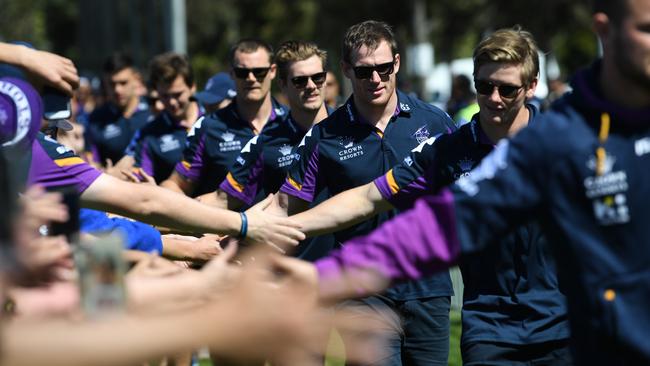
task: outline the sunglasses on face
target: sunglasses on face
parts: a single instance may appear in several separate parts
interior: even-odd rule
[[[475,87],[478,93],[482,95],[491,95],[496,87],[501,98],[512,98],[516,97],[523,85],[519,86],[505,85],[498,85],[488,81],[479,80],[475,80]]]
[[[373,72],[377,72],[380,77],[389,75],[393,73],[394,69],[394,61],[390,62],[373,66],[354,66],[353,68],[354,74],[357,79],[368,79],[372,78]]]
[[[326,72],[322,72],[311,75],[299,76],[290,79],[293,85],[298,89],[304,89],[307,85],[310,79],[315,84],[317,88],[321,88],[325,82],[327,74]]]
[[[251,72],[257,81],[262,81],[266,76],[270,70],[271,67],[246,68],[245,68],[233,67],[233,72],[236,78],[242,79],[246,79]]]

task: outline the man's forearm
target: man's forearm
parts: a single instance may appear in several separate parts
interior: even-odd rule
[[[159,187],[124,182],[103,174],[81,195],[82,204],[86,207],[112,212],[154,225],[173,228],[187,232],[204,233],[215,233],[231,235],[238,235],[241,225],[241,220],[238,213],[207,206],[185,196]]]
[[[347,228],[392,208],[391,204],[382,198],[374,183],[369,184],[348,190],[337,195],[320,204],[315,207],[290,217],[301,224],[301,229],[308,237],[326,234]]]
[[[342,248],[317,261],[316,265],[322,285],[321,290],[325,296],[335,296],[336,288],[329,288],[329,284],[336,283],[350,273],[369,270],[376,271],[389,281],[416,279],[444,270],[456,262],[460,253],[460,244],[457,236],[453,196],[449,191],[443,190],[439,195],[426,197],[417,201],[414,208],[397,216],[365,237],[359,237],[346,242]]]

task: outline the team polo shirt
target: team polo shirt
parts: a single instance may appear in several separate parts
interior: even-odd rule
[[[151,115],[147,103],[141,99],[135,111],[129,118],[124,117],[119,109],[113,103],[108,103],[96,109],[90,114],[86,132],[86,141],[87,147],[93,154],[93,159],[97,162],[104,164],[107,159],[111,159],[113,163],[117,163],[124,155],[126,149],[137,130],[144,126],[150,119]]]
[[[175,122],[167,112],[162,112],[158,117],[137,131],[130,146],[133,146],[133,155],[135,162],[135,166],[139,167],[155,179],[157,184],[167,179],[174,169],[175,165],[182,160],[184,150],[186,143],[187,129]]]
[[[37,137],[33,142],[31,151],[32,157],[28,175],[28,185],[38,184],[46,188],[75,186],[80,195],[101,175],[101,172],[92,167],[77,155],[70,149],[58,143],[57,141],[42,133],[38,133]]]
[[[198,119],[187,136],[187,145],[183,153],[183,159],[176,165],[175,169],[184,179],[197,183],[197,188],[193,194],[198,195],[215,191],[223,180],[242,149],[250,139],[256,135],[249,122],[242,119],[237,111],[237,103],[234,102],[224,108]],[[265,127],[284,121],[288,113],[288,108],[272,100],[272,111]]]
[[[460,179],[452,191],[445,189],[438,195],[420,199],[413,208],[367,237],[351,241],[338,253],[316,264],[322,281],[340,276],[341,269],[372,267],[393,279],[415,278],[441,269],[457,260],[459,254],[468,255],[498,242],[494,240],[531,218],[540,219],[556,259],[559,280],[567,297],[573,354],[577,365],[641,365],[650,363],[650,244],[650,168],[650,109],[628,109],[604,99],[599,87],[600,61],[589,69],[581,72],[572,80],[573,91],[561,99],[533,125],[523,130],[510,140],[501,142],[467,178]],[[601,143],[599,136],[608,115],[611,123],[606,140]],[[605,152],[599,155],[596,150],[602,146]]]
[[[398,91],[398,101],[396,110],[383,132],[363,121],[357,111],[352,97],[329,117],[311,128],[296,149],[296,153],[300,156],[297,162],[291,166],[287,179],[280,190],[288,194],[312,203],[316,194],[326,188],[334,195],[349,189],[366,184],[385,173],[408,155],[411,150],[430,137],[443,133],[448,133],[456,128],[448,115],[440,110]],[[390,290],[389,294],[393,299],[404,300],[429,296],[447,296],[453,293],[448,273],[416,284],[400,285]],[[350,228],[336,232],[335,236],[339,242],[369,232],[394,215],[394,210],[380,215]]]
[[[509,344],[531,344],[566,339],[569,335],[565,298],[558,288],[556,265],[539,224],[532,223],[521,226],[499,241],[500,245],[490,247],[477,256],[469,256],[460,263],[464,284],[461,343],[465,345],[474,342],[499,342]],[[398,208],[411,208],[417,198],[436,192],[462,177],[467,177],[483,158],[493,150],[493,144],[479,126],[476,114],[470,123],[464,125],[454,133],[427,140],[415,149],[406,159],[383,176],[375,180],[375,184],[385,199]],[[532,125],[537,116],[537,109],[532,105],[528,105],[530,116],[528,124]]]
[[[220,186],[222,190],[250,206],[264,199],[268,194],[277,192],[285,179],[290,166],[300,156],[291,149],[301,141],[306,131],[289,115],[285,122],[271,125],[249,141],[243,149]],[[292,255],[305,260],[313,261],[323,256],[333,248],[335,241],[333,235],[323,235],[315,237],[308,238],[301,242]],[[314,206],[330,197],[327,190],[323,190],[310,206]],[[328,108],[328,115],[334,111]]]
[[[249,206],[265,198],[268,194],[277,192],[285,179],[289,168],[293,162],[297,160],[298,154],[291,149],[300,142],[306,131],[289,115],[285,122],[268,126],[258,135],[249,140],[240,153],[219,188]]]

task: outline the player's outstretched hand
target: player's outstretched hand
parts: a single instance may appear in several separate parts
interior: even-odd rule
[[[268,245],[282,252],[288,248],[295,247],[301,240],[305,239],[305,235],[300,231],[300,225],[294,221],[289,219],[268,214],[264,210],[272,203],[273,195],[269,195],[266,199],[260,202],[246,211],[248,219],[248,229],[245,242],[259,243]]]
[[[293,259],[285,263],[285,258],[265,247],[259,247],[254,250],[242,254],[243,268],[234,281],[230,291],[224,294],[213,310],[230,315],[218,325],[223,329],[233,329],[226,338],[213,339],[210,345],[216,355],[227,360],[244,361],[254,361],[267,360],[274,364],[300,365],[323,356],[332,329],[346,333],[346,339],[354,339],[346,347],[347,361],[363,363],[378,357],[385,348],[379,324],[370,322],[365,318],[362,322],[344,311],[335,311],[320,306],[314,282],[310,280],[305,281],[303,277],[284,274],[282,269],[302,264]],[[348,331],[355,333],[358,337],[349,337]],[[305,267],[296,270],[302,271]]]

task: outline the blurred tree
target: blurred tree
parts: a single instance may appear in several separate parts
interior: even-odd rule
[[[393,25],[404,57],[406,47],[414,37],[412,21],[412,0],[397,2],[389,0],[279,0],[186,0],[188,48],[200,88],[209,76],[228,67],[227,54],[230,45],[239,38],[256,36],[276,45],[285,40],[298,39],[313,40],[330,52],[330,67],[339,74],[340,45],[343,34],[350,25],[366,19],[383,20]],[[0,40],[24,40],[32,43],[37,47],[62,53],[76,60],[81,70],[99,71],[104,58],[113,51],[124,50],[131,52],[140,66],[144,66],[152,56],[165,50],[162,0],[0,0]],[[428,38],[435,47],[436,62],[448,61],[459,57],[469,57],[475,44],[487,33],[498,28],[519,24],[534,34],[543,50],[556,54],[564,72],[569,74],[594,56],[597,49],[595,39],[590,30],[590,13],[586,0],[513,1],[509,0],[425,0]]]

